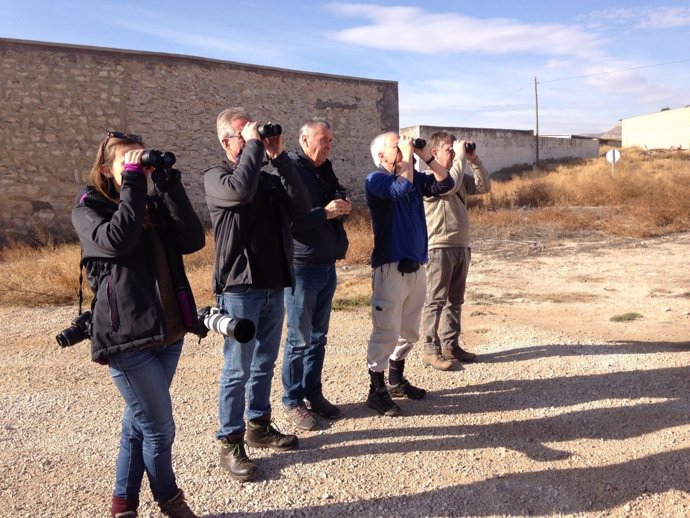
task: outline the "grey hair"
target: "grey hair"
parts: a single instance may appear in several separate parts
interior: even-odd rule
[[[377,136],[372,140],[370,150],[371,148],[371,155],[376,166],[377,167],[381,167],[381,163],[379,153],[381,153],[385,150],[387,136],[397,134],[394,132],[385,132]]]
[[[234,121],[238,119],[244,119],[251,120],[251,117],[245,109],[241,107],[232,107],[221,111],[217,118],[217,135],[220,142],[224,139],[230,137],[235,136],[235,131],[231,124]]]
[[[304,136],[313,136],[317,127],[328,129],[332,129],[331,124],[325,119],[319,117],[315,117],[307,121],[301,126],[298,138],[301,146],[302,138]]]

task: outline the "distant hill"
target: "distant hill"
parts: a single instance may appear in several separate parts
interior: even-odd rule
[[[586,136],[597,138],[612,139],[622,139],[622,124],[619,122],[611,128],[603,133],[595,134],[587,134]]]

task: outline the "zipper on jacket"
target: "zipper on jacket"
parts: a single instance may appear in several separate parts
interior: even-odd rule
[[[107,278],[107,295],[109,308],[110,320],[113,331],[118,331],[119,327],[119,318],[114,290],[113,288],[112,277],[110,274]]]

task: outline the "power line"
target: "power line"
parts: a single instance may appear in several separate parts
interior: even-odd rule
[[[603,72],[594,73],[581,75],[549,80],[543,81],[538,81],[539,84],[549,83],[574,79],[603,75],[620,72],[626,71],[639,70],[641,69],[657,67],[675,64],[690,62],[690,59],[681,60],[668,62],[642,66],[611,70]]]

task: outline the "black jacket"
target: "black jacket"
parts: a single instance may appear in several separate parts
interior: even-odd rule
[[[214,293],[219,294],[231,287],[249,285],[259,288],[280,288],[294,285],[294,275],[292,271],[293,247],[289,224],[292,219],[307,212],[309,208],[308,195],[287,153],[283,153],[271,161],[279,174],[262,171],[264,146],[262,142],[251,138],[246,144],[237,164],[231,164],[226,161],[223,166],[208,169],[204,175],[205,194],[210,213],[216,245],[214,272],[212,286]]]
[[[153,251],[150,232],[156,232],[162,243],[169,266],[172,286],[176,295],[184,325],[188,331],[197,332],[198,322],[194,298],[184,270],[182,255],[202,249],[205,242],[204,230],[187,196],[178,175],[163,192],[155,188],[152,196],[147,197],[145,175],[123,171],[119,205],[103,197],[94,187],[87,187],[78,197],[72,213],[72,222],[81,242],[83,262],[94,297],[92,304],[91,339],[92,360],[104,363],[111,354],[141,350],[151,344],[165,343],[167,329],[158,292],[156,276],[153,265]],[[153,225],[148,231],[143,228],[148,204],[149,217]]]
[[[328,159],[317,168],[311,160],[300,151],[289,154],[305,186],[309,192],[311,200],[311,211],[293,221],[291,228],[294,241],[294,254],[295,262],[315,264],[330,264],[345,257],[349,245],[342,219],[336,218],[327,220],[324,207],[335,198],[336,191],[344,191],[333,171],[332,164]]]

